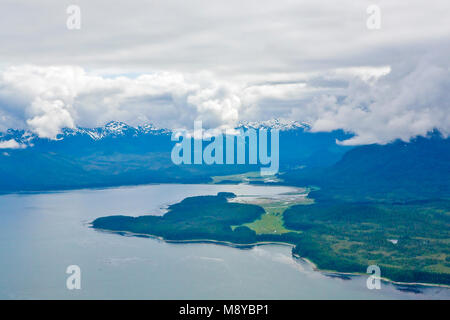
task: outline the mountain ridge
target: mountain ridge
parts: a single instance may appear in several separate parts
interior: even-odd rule
[[[89,136],[93,140],[100,140],[109,137],[114,137],[127,135],[134,136],[150,134],[154,135],[163,134],[170,134],[174,131],[173,129],[158,127],[150,122],[139,126],[133,126],[121,121],[111,121],[102,126],[90,128],[78,126],[74,128],[63,128],[59,134],[53,139],[39,137],[38,135],[30,130],[9,128],[4,132],[0,132],[0,143],[13,140],[18,144],[12,143],[10,144],[17,146],[12,148],[0,147],[0,149],[10,149],[32,147],[33,141],[38,139],[51,140],[61,140],[67,137],[81,135]],[[235,128],[272,129],[277,129],[281,131],[296,130],[296,129],[309,130],[310,126],[304,122],[283,120],[279,119],[272,119],[270,120],[249,122],[251,121],[240,121]]]
[[[371,144],[357,147],[350,150],[343,155],[341,159],[331,166],[326,168],[299,170],[293,170],[284,176],[286,180],[295,185],[317,185],[322,189],[316,193],[317,196],[329,198],[340,198],[355,201],[382,199],[399,200],[406,199],[441,198],[450,196],[450,138],[446,138],[435,130],[426,137],[417,137],[408,142],[398,140],[386,145]]]

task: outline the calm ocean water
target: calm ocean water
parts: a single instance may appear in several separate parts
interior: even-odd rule
[[[290,248],[278,245],[268,245],[245,250],[210,244],[169,244],[159,240],[133,237],[127,237],[96,231],[88,227],[88,223],[97,217],[116,214],[135,215],[162,214],[166,205],[180,201],[187,196],[213,194],[222,191],[230,191],[240,195],[267,195],[290,191],[290,187],[274,187],[239,185],[170,185],[166,184],[96,190],[82,190],[53,193],[10,195],[0,196],[0,299],[218,299],[314,299],[319,298],[342,299],[418,299],[437,298],[450,299],[450,290],[439,288],[419,288],[413,292],[405,291],[391,284],[383,283],[381,290],[367,290],[366,277],[356,276],[348,280],[332,277],[313,271],[308,264],[292,258]],[[65,269],[70,265],[78,265],[81,269],[81,290],[67,290]]]

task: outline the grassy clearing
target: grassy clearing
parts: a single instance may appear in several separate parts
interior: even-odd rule
[[[288,229],[284,226],[283,215],[284,211],[293,205],[293,203],[279,202],[273,202],[275,203],[258,204],[265,209],[265,213],[260,218],[250,223],[244,224],[240,226],[245,226],[256,232],[257,235],[264,234],[282,234],[292,232],[300,233],[302,231]],[[309,204],[311,199],[305,199],[305,202],[298,202],[294,204]],[[232,226],[233,230],[239,226]]]
[[[260,219],[253,221],[255,222],[244,224],[244,225],[253,230],[258,234],[282,234],[290,232],[296,232],[298,231],[293,231],[285,228],[284,225],[282,213],[284,209],[273,208],[268,210],[266,208],[266,213],[262,215]]]
[[[298,233],[302,231],[289,229],[285,227],[284,222],[283,215],[286,210],[294,205],[306,205],[313,204],[314,200],[307,197],[309,189],[305,189],[298,189],[296,191],[280,194],[274,197],[267,197],[253,198],[249,199],[245,197],[238,197],[232,200],[233,201],[244,203],[255,204],[263,208],[265,212],[261,217],[252,222],[240,225],[232,226],[233,230],[240,226],[244,226],[256,232],[257,235],[278,235],[291,232]]]

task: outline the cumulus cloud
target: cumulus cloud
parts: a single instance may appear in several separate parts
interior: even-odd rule
[[[117,120],[124,121],[132,125],[137,125],[150,122],[165,127],[191,127],[195,120],[202,120],[207,127],[233,127],[237,122],[242,99],[236,94],[240,91],[228,84],[213,79],[206,73],[191,75],[166,72],[140,75],[134,78],[125,76],[105,77],[85,72],[82,68],[70,66],[45,67],[25,65],[10,67],[0,74],[0,111],[3,116],[0,120],[2,127],[7,127],[9,123],[21,123],[22,127],[33,131],[42,137],[53,138],[65,127],[84,126],[90,127],[102,125],[110,121]]]
[[[344,99],[340,102],[336,96],[327,95],[315,97],[306,108],[314,109],[315,117],[312,122],[312,131],[328,131],[336,129],[343,129],[355,133],[354,137],[341,143],[347,145],[353,145],[375,143],[386,143],[396,139],[407,141],[412,137],[419,135],[425,135],[436,128],[447,137],[450,132],[450,73],[448,63],[440,63],[427,57],[416,63],[411,64],[407,70],[398,70],[394,68],[392,72],[373,81],[356,78],[350,82]]]
[[[87,72],[83,68],[71,66],[47,67],[27,65],[9,67],[0,73],[0,113],[4,116],[0,117],[0,127],[7,128],[10,124],[32,130],[42,137],[54,138],[63,127],[85,126],[90,127],[102,125],[109,121],[118,120],[134,125],[151,122],[162,127],[175,128],[191,128],[194,120],[202,120],[206,128],[232,128],[241,120],[266,120],[271,118],[284,116],[300,102],[322,92],[335,92],[337,88],[332,88],[307,85],[308,76],[316,82],[318,75],[305,76],[301,83],[267,83],[255,84],[237,83],[221,80],[209,73],[186,74],[171,72],[164,72],[140,75],[136,77],[124,76],[102,76]]]
[[[417,135],[424,135],[435,128],[446,134],[450,133],[450,81],[448,64],[442,59],[426,57],[418,61],[410,61],[407,65],[337,69],[318,73],[304,74],[302,79],[295,82],[232,83],[221,80],[209,73],[187,74],[167,72],[140,75],[136,77],[124,76],[111,77],[96,75],[74,66],[44,67],[26,65],[7,68],[0,76],[0,127],[7,127],[9,123],[19,124],[43,137],[55,138],[62,128],[79,126],[94,127],[113,120],[120,120],[135,126],[150,122],[162,127],[191,129],[195,120],[202,120],[205,128],[232,128],[241,120],[267,120],[275,117],[309,122],[313,131],[326,131],[341,129],[355,133],[354,137],[341,143],[348,145],[388,142],[398,138],[406,140]]]
[[[1,141],[0,142],[0,149],[16,149],[25,148],[25,146],[21,144],[20,144],[16,141],[13,139],[9,139],[11,140]],[[4,155],[7,155],[5,152]]]

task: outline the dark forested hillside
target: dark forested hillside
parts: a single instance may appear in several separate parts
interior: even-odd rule
[[[320,192],[315,193],[317,197],[327,197],[351,200],[378,200],[389,199],[395,201],[450,197],[450,138],[444,139],[439,134],[435,133],[426,138],[422,137],[416,138],[409,143],[398,141],[385,145],[370,145],[357,147],[347,152],[340,161],[328,168],[293,170],[283,175],[283,179],[288,183],[299,185],[315,185],[321,188]]]

